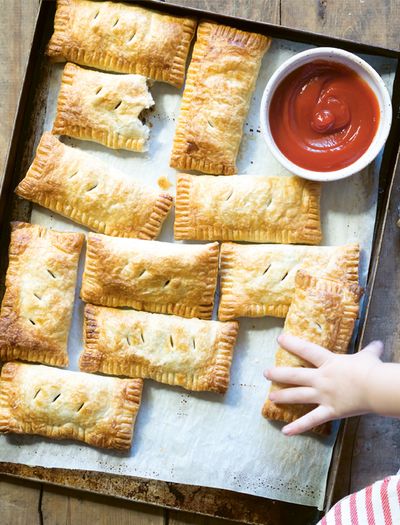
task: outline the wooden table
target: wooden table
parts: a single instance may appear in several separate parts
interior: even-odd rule
[[[400,17],[400,0],[174,0],[179,4],[313,31],[394,48],[400,47],[398,32]],[[142,525],[217,524],[225,521],[163,510],[127,502],[15,480],[0,476],[0,524],[5,525],[78,525],[107,524]],[[35,18],[39,0],[0,0],[0,123],[0,167],[3,168],[22,77],[31,42]],[[400,466],[400,421],[365,415],[354,430],[354,440],[346,443],[340,474],[344,491],[354,491],[377,479],[396,472]],[[400,267],[398,260],[400,237],[395,225],[397,214],[397,204],[400,200],[400,181],[396,181],[396,188],[391,206],[382,257],[382,264],[377,277],[376,292],[372,307],[374,313],[367,329],[367,339],[380,338],[386,342],[386,359],[400,361],[400,331],[398,327],[400,316]]]

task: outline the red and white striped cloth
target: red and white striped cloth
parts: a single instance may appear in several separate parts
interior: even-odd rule
[[[395,475],[376,482],[362,490],[344,498],[334,505],[321,521],[317,525],[400,525],[400,475]]]

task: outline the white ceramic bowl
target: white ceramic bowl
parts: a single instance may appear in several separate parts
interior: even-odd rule
[[[356,55],[337,48],[324,47],[307,50],[297,54],[286,61],[274,72],[267,84],[262,97],[260,112],[261,131],[268,146],[275,158],[289,171],[299,176],[310,180],[323,181],[331,181],[346,178],[360,171],[375,159],[384,145],[389,133],[392,119],[392,108],[390,96],[382,79],[376,71],[367,63]],[[376,95],[380,110],[380,119],[377,131],[367,151],[353,163],[346,167],[335,171],[314,171],[302,168],[291,161],[283,154],[276,144],[272,136],[269,120],[269,113],[271,100],[277,87],[286,76],[299,67],[314,60],[325,60],[346,65],[353,70],[367,82]]]

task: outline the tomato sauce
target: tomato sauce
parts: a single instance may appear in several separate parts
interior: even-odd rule
[[[317,60],[300,67],[288,75],[278,86],[272,98],[269,113],[270,127],[274,141],[283,154],[291,161],[302,168],[320,172],[337,170],[352,164],[367,150],[375,135],[379,124],[380,110],[376,95],[367,83],[356,73],[345,65],[323,60]]]

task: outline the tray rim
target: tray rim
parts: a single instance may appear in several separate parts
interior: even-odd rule
[[[261,29],[268,29],[268,36],[275,37],[283,28],[285,32],[293,38],[286,39],[307,43],[310,37],[315,38],[318,43],[322,45],[326,42],[331,44],[335,43],[340,44],[345,48],[350,45],[355,52],[391,57],[394,58],[400,58],[400,48],[398,49],[370,44],[349,39],[326,35],[321,33],[292,28],[288,26],[267,22],[259,21],[244,17],[222,14],[212,11],[208,11],[198,8],[180,5],[171,0],[141,0],[141,3],[146,3],[160,11],[169,11],[172,7],[176,14],[181,14],[186,15],[190,13],[200,20],[211,19],[215,19],[219,21],[224,20],[224,23],[235,23],[239,20],[241,26],[246,30],[246,25],[250,27],[253,32],[257,26]],[[125,3],[135,3],[136,0],[124,0]],[[45,2],[53,0],[41,0]]]
[[[355,52],[389,57],[397,60],[397,68],[394,86],[393,107],[397,109],[388,142],[393,150],[388,154],[386,145],[382,167],[386,156],[388,168],[387,185],[384,196],[380,196],[382,201],[380,212],[376,217],[373,252],[371,258],[368,279],[368,295],[364,303],[364,311],[362,317],[362,325],[356,341],[356,350],[360,348],[363,338],[377,271],[389,206],[389,200],[396,173],[400,173],[400,163],[395,164],[398,151],[395,138],[400,129],[400,50],[392,49],[296,29],[281,25],[251,20],[247,18],[231,16],[210,12],[197,8],[181,6],[165,0],[142,0],[140,4],[147,4],[150,8],[203,19],[211,19],[268,34],[273,37],[320,45],[337,45]],[[152,483],[174,487],[185,487],[193,489],[204,489],[211,492],[223,492],[247,498],[255,498],[265,505],[272,503],[275,507],[286,507],[290,506],[300,509],[305,509],[301,505],[220,489],[193,486],[123,475],[117,475],[93,471],[33,467],[16,463],[0,462],[0,473],[11,477],[20,478],[97,494],[102,494],[171,509],[181,510],[218,517],[236,518],[213,513],[207,513],[191,508],[143,498],[125,496],[121,494],[72,485],[63,482],[63,473],[69,472],[81,473],[82,480],[87,475],[103,476],[107,478],[117,477],[137,483],[141,482]],[[46,4],[55,4],[54,0],[40,0],[31,47],[19,96],[17,108],[2,177],[0,180],[0,219],[1,229],[8,228],[3,222],[6,197],[9,193],[18,145],[19,134],[24,117],[24,111],[32,84],[33,72],[38,61],[43,60],[37,53],[41,37],[39,29],[44,13]],[[325,502],[325,510],[331,505],[334,492],[338,462],[342,451],[349,425],[348,419],[341,426],[334,448],[327,483]],[[61,480],[53,482],[45,475],[60,472]],[[265,523],[257,521],[247,521],[252,518],[246,517],[244,523]],[[127,3],[134,3],[135,0],[123,0]]]

